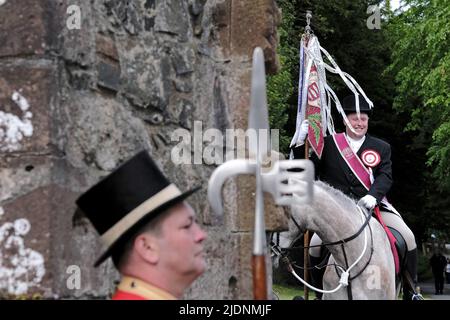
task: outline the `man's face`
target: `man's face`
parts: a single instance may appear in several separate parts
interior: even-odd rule
[[[351,113],[346,116],[347,117],[352,127],[355,132],[351,131],[350,129],[344,121],[344,123],[346,127],[346,131],[347,135],[354,139],[358,140],[365,136],[367,132],[368,128],[368,122],[369,118],[367,114],[361,112],[359,118],[357,114],[358,113]]]
[[[192,281],[206,270],[206,265],[203,248],[203,242],[206,238],[206,232],[202,230],[195,220],[194,211],[187,203],[183,202],[173,207],[167,218],[162,222],[161,229],[161,237],[157,239],[160,252],[160,256],[159,261],[162,267],[167,269],[166,271],[174,272],[174,276],[192,277]]]

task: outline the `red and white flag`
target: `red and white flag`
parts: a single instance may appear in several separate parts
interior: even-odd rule
[[[308,140],[312,148],[320,159],[323,150],[325,130],[323,123],[323,113],[321,100],[323,96],[322,91],[324,86],[320,84],[317,67],[314,60],[306,51],[312,51],[312,47],[316,46],[320,55],[320,47],[316,37],[311,37],[310,42],[306,37],[301,40],[300,49],[299,78],[298,95],[298,104],[296,126],[296,131],[291,142],[291,147],[301,145],[305,142],[299,140],[300,127],[304,119],[308,119],[309,123],[308,136]]]

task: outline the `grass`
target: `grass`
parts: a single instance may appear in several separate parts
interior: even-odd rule
[[[276,295],[277,295],[279,300],[292,300],[296,296],[300,296],[304,297],[304,292],[303,287],[299,286],[291,286],[283,284],[275,284],[274,282],[273,286],[273,290]],[[309,291],[309,300],[313,300],[315,297],[315,293],[311,291]],[[425,300],[431,300],[431,298],[429,294],[422,294]],[[402,300],[402,294],[400,293],[398,300]]]
[[[302,287],[296,287],[279,284],[273,284],[273,289],[274,293],[278,296],[279,300],[291,300],[296,296],[300,296],[304,297],[304,291]]]

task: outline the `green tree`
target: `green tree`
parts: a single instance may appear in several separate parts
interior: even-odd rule
[[[408,154],[417,156],[422,163],[416,163],[416,167],[422,166],[421,171],[415,175],[416,182],[422,189],[414,194],[419,198],[424,200],[416,210],[423,209],[422,214],[416,214],[417,224],[422,225],[424,238],[432,230],[444,230],[449,234],[450,220],[450,200],[448,196],[450,189],[450,84],[450,22],[450,10],[449,1],[423,0],[406,0],[408,9],[391,19],[389,25],[389,31],[390,43],[396,44],[392,46],[392,61],[387,71],[395,78],[396,92],[393,108],[407,120],[404,124],[404,133],[410,137]]]
[[[413,131],[420,135],[420,143],[424,143],[429,146],[427,154],[429,165],[433,166],[432,177],[439,180],[437,186],[440,191],[450,191],[450,50],[450,10],[449,1],[426,0],[408,0],[409,9],[392,20],[390,28],[394,45],[392,56],[393,60],[389,69],[395,76],[398,93],[394,101],[394,108],[400,112],[406,112],[412,117],[405,130]]]
[[[267,91],[269,108],[269,116],[270,128],[280,129],[280,152],[287,154],[289,149],[290,137],[286,129],[286,124],[288,119],[289,101],[293,94],[295,84],[292,80],[292,75],[295,64],[294,60],[297,53],[291,40],[292,32],[295,28],[294,26],[295,18],[294,14],[295,10],[294,5],[291,1],[280,1],[278,4],[282,12],[282,20],[278,30],[280,41],[278,48],[278,54],[280,62],[280,71],[275,75],[268,77]]]

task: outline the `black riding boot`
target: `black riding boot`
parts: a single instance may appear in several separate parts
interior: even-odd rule
[[[311,267],[310,271],[312,283],[313,286],[320,289],[323,289],[323,277],[325,270],[325,266],[321,269],[316,268],[315,266],[317,266],[323,261],[322,257],[316,257],[309,255],[310,261],[310,267]],[[323,294],[315,291],[316,299],[321,299]]]
[[[417,248],[407,252],[406,259],[406,270],[409,274],[413,282],[414,290],[411,289],[409,285],[407,285],[404,281],[403,292],[403,300],[412,300],[417,283],[417,265],[418,259],[417,252]]]

